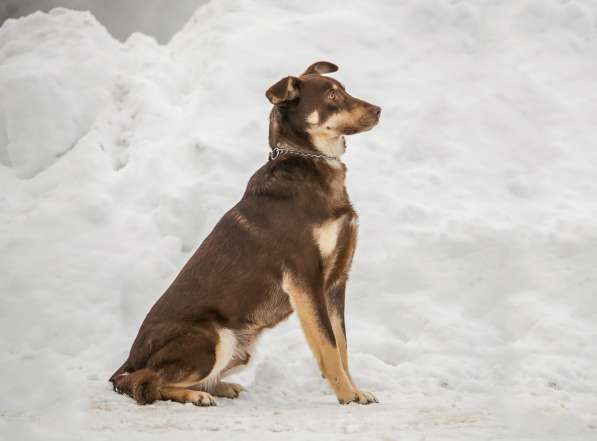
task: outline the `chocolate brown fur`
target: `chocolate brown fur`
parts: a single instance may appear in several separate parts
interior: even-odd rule
[[[140,404],[166,399],[203,405],[214,404],[210,392],[225,390],[238,392],[242,389],[217,382],[228,373],[248,363],[257,338],[263,330],[274,326],[296,311],[318,363],[341,403],[356,402],[364,404],[375,401],[374,396],[356,389],[348,371],[344,316],[345,287],[356,244],[356,215],[344,186],[346,167],[338,161],[285,154],[264,164],[250,179],[243,197],[218,223],[147,315],[132,346],[128,359],[110,380],[116,390],[132,397]],[[266,95],[274,105],[270,118],[270,146],[315,153],[344,153],[344,135],[371,129],[379,119],[380,108],[349,96],[339,82],[320,74],[338,70],[332,63],[318,62],[309,67],[301,77],[285,77],[269,89]]]

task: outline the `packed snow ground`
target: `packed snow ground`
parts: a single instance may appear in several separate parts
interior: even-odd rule
[[[597,119],[597,0],[448,1],[444,0],[290,2],[219,0],[202,7],[168,45],[160,46],[151,38],[137,33],[121,45],[90,14],[59,9],[6,22],[0,29],[0,393],[0,439],[196,439],[567,440],[597,440]],[[250,390],[235,401],[220,399],[218,407],[207,409],[167,402],[143,407],[112,391],[106,379],[124,360],[144,315],[222,214],[241,197],[248,177],[266,160],[268,103],[263,92],[282,76],[298,73],[318,58],[339,64],[336,75],[354,95],[383,106],[382,122],[374,131],[350,138],[345,161],[349,168],[348,189],[361,218],[360,240],[348,293],[348,326],[351,367],[358,385],[377,394],[380,405],[340,406],[319,373],[294,317],[264,337],[256,362],[237,378]]]

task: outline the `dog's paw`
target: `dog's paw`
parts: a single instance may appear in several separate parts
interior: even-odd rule
[[[211,389],[212,394],[218,397],[230,398],[231,399],[238,398],[241,392],[246,390],[242,385],[234,383],[222,382],[218,382],[214,387],[212,391]]]
[[[360,389],[354,389],[352,396],[343,398],[339,397],[338,399],[339,403],[344,405],[352,403],[356,403],[365,405],[374,403],[378,403],[378,401],[372,393],[359,390]]]
[[[201,391],[192,391],[192,395],[189,401],[193,404],[197,406],[205,407],[212,406],[216,406],[217,403],[214,397],[209,393]]]
[[[358,401],[360,404],[364,404],[379,403],[379,402],[375,396],[370,392],[363,391],[359,390],[357,390]]]

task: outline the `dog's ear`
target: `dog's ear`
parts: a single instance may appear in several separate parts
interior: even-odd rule
[[[299,96],[299,88],[298,88],[300,80],[297,77],[289,76],[282,79],[269,88],[266,92],[267,99],[274,105],[283,105],[293,100]]]
[[[330,73],[338,71],[338,66],[330,62],[324,61],[320,61],[314,63],[308,67],[302,75],[317,74],[323,74]]]

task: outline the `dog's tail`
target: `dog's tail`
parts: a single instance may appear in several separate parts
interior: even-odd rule
[[[121,394],[125,394],[133,398],[140,404],[150,404],[157,400],[161,399],[161,395],[160,390],[161,380],[158,374],[154,371],[150,369],[145,368],[129,373],[125,371],[119,374],[115,373],[110,380],[116,392]]]

